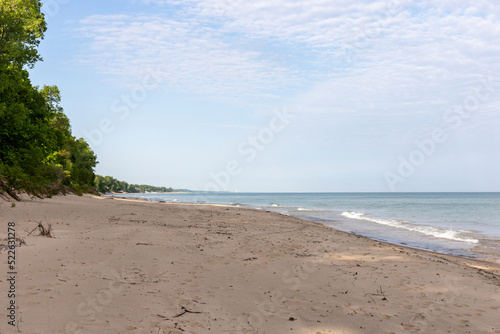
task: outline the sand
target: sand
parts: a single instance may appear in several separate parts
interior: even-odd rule
[[[500,333],[500,269],[495,264],[430,253],[379,242],[334,230],[322,225],[274,213],[233,207],[158,203],[91,197],[66,196],[43,200],[24,200],[12,208],[10,202],[0,201],[0,244],[6,243],[8,221],[16,223],[16,233],[28,244],[16,248],[16,328],[8,324],[9,291],[7,250],[0,253],[0,333],[75,333],[169,333],[173,334],[200,333],[467,333]],[[28,234],[39,222],[52,224],[54,239]]]

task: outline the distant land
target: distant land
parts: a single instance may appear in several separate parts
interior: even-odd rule
[[[147,185],[129,184],[124,181],[120,181],[110,176],[104,176],[96,175],[94,184],[97,191],[101,193],[140,193],[155,192],[162,193],[185,192],[191,192],[190,190],[184,189],[174,189],[170,187],[163,187]]]

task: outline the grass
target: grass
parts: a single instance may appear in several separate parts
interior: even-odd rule
[[[38,224],[28,235],[28,236],[32,234],[34,231],[38,229],[39,233],[38,235],[50,238],[54,238],[53,233],[52,225],[49,223],[47,223],[47,227],[45,227],[42,223],[38,223]]]

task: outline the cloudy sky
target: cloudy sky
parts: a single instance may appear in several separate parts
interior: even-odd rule
[[[49,28],[40,50],[45,60],[31,71],[34,84],[58,84],[63,94],[63,107],[71,120],[74,134],[87,140],[98,155],[97,173],[112,176],[130,183],[142,183],[182,188],[239,191],[347,192],[352,191],[500,191],[500,21],[500,4],[492,0],[465,1],[459,0],[427,1],[390,0],[384,1],[305,0],[117,0],[103,1],[47,0],[44,7]]]

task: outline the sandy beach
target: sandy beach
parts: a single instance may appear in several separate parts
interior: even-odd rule
[[[27,243],[16,249],[16,326],[8,325],[9,292],[8,250],[1,250],[0,274],[0,333],[100,333],[129,333],[133,334],[160,333],[296,333],[300,334],[359,333],[500,333],[500,268],[497,264],[425,252],[384,243],[334,230],[322,225],[274,213],[234,207],[161,203],[88,196],[70,196],[41,200],[24,200],[11,207],[11,203],[0,199],[0,244],[7,244],[8,222],[14,222],[16,234]],[[53,226],[53,238],[37,236],[38,230],[27,236],[39,223]]]

